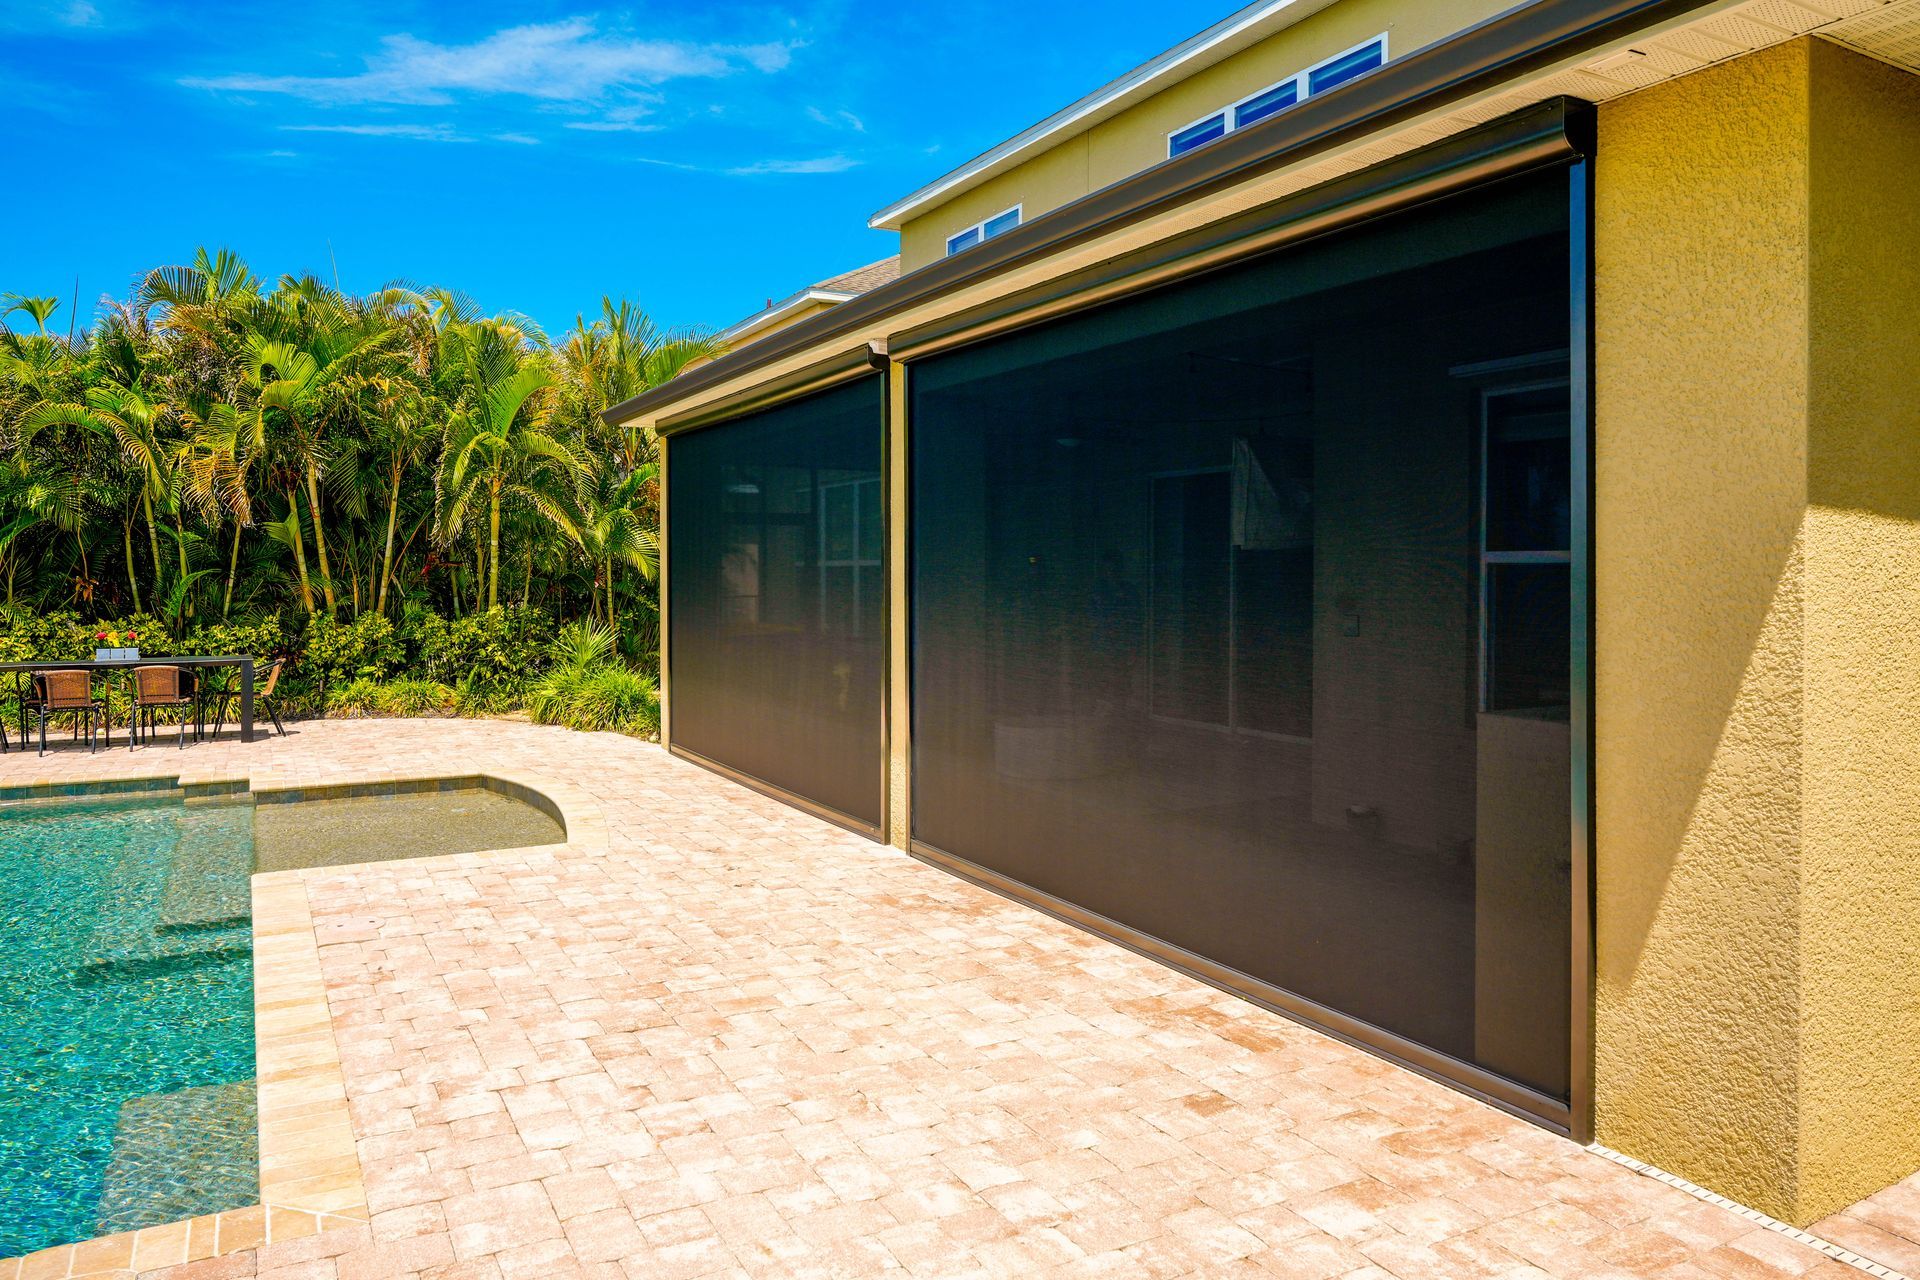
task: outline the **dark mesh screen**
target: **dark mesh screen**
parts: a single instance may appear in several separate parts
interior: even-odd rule
[[[742,419],[675,437],[669,443],[669,617],[673,740],[675,744],[876,827],[881,821],[884,772],[882,725],[886,611],[882,562],[881,448],[884,431],[883,379],[875,376]]]
[[[914,828],[918,839],[1380,1027],[1563,1098],[1568,1090],[1570,767],[1569,708],[1569,250],[1566,175],[1557,171],[1445,202],[1150,295],[914,365],[912,376]]]

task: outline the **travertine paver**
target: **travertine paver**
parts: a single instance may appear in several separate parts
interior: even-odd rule
[[[1920,1276],[1920,1173],[1916,1174],[1843,1211],[1817,1223],[1809,1230],[1843,1247],[1910,1276]]]
[[[576,788],[604,813],[607,844],[297,872],[305,880],[371,1222],[147,1275],[179,1280],[560,1277],[1265,1277],[1436,1280],[1463,1276],[1856,1279],[1861,1273],[1428,1081],[633,741],[505,723],[304,724],[286,741],[0,760],[5,780],[247,768],[259,784],[489,769]]]

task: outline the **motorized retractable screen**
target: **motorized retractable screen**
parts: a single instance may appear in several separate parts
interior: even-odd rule
[[[673,745],[835,812],[868,829],[881,825],[885,763],[882,735],[886,610],[882,557],[881,452],[884,433],[883,379],[878,374],[748,416],[675,436],[668,441],[669,651]]]
[[[922,846],[1009,878],[1552,1101],[1569,1097],[1571,550],[1581,535],[1571,508],[1569,175],[1557,168],[1498,183],[1147,294],[911,365],[913,831]]]

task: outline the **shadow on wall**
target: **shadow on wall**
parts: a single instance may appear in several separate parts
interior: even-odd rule
[[[1920,904],[1911,871],[1920,804],[1914,725],[1919,724],[1920,548],[1920,379],[1914,314],[1920,217],[1905,174],[1920,157],[1917,79],[1819,42],[1799,42],[1715,68],[1602,109],[1597,185],[1598,433],[1596,461],[1597,1120],[1600,1138],[1782,1218],[1805,1224],[1920,1165],[1918,1012],[1901,995],[1920,966]]]

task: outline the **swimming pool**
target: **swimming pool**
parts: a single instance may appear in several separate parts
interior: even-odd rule
[[[373,787],[191,795],[168,779],[126,785],[124,791],[0,801],[0,1259],[55,1245],[242,1207],[259,1199],[250,877],[256,872],[563,842],[566,830],[545,798],[493,779],[464,778]]]

